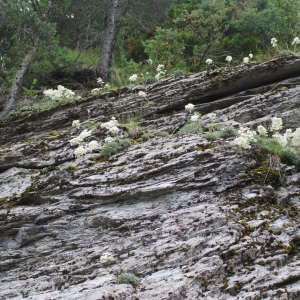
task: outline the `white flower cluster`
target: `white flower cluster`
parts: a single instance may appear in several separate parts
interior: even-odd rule
[[[271,119],[272,123],[271,124],[270,131],[275,132],[277,132],[281,131],[282,127],[282,119],[280,118],[274,117],[272,118]]]
[[[288,143],[287,139],[285,135],[281,135],[280,133],[276,133],[272,135],[272,139],[273,138],[282,146],[286,146]]]
[[[100,88],[96,88],[91,90],[91,94],[95,96],[96,95],[102,94],[101,93],[103,89],[109,89],[110,87],[110,85],[108,84],[104,84],[104,82],[100,77],[98,78],[97,79],[97,83],[101,86]]]
[[[251,59],[253,58],[253,54],[250,53],[249,56],[250,60]]]
[[[293,133],[291,129],[287,129],[285,133],[281,135],[281,134],[277,132],[271,136],[274,138],[283,146],[289,145],[293,147],[298,148],[300,147],[300,128],[297,128]]]
[[[146,98],[146,96],[147,96],[145,92],[141,91],[139,91],[138,95],[144,98]]]
[[[98,95],[102,92],[102,88],[94,88],[96,89],[92,89],[91,92],[92,95]]]
[[[104,85],[104,81],[99,77],[98,79],[97,77],[97,82],[100,86]]]
[[[114,258],[112,254],[110,253],[103,253],[100,258],[100,262],[101,261],[113,260]]]
[[[115,117],[112,117],[111,120],[102,124],[101,123],[101,127],[106,129],[110,132],[115,135],[118,134],[119,130],[119,128],[117,127],[119,124],[117,120],[116,121]]]
[[[293,147],[299,148],[300,146],[300,128],[297,128],[293,134],[292,132],[292,137],[291,142],[290,142]]]
[[[216,114],[214,113],[210,113],[207,115],[210,119],[212,123],[216,117]]]
[[[292,45],[296,45],[300,44],[300,40],[299,37],[295,37],[292,43]]]
[[[159,64],[156,70],[157,72],[161,72],[160,71],[164,70],[164,65],[163,64]]]
[[[271,41],[272,48],[273,47],[277,47],[277,39],[276,38],[272,38]]]
[[[233,142],[234,144],[243,149],[251,149],[250,143],[256,141],[255,138],[256,132],[251,130],[247,127],[241,127],[238,131],[240,135],[240,136],[236,138]]]
[[[163,69],[165,68],[163,64],[159,64],[156,70],[158,73],[155,75],[155,79],[157,80],[161,79],[159,78],[163,76],[166,74],[166,70]]]
[[[207,64],[209,65],[213,63],[213,60],[211,59],[207,59],[206,61],[206,65]]]
[[[80,134],[80,135],[74,138],[69,141],[71,145],[71,146],[78,145],[78,147],[74,150],[74,154],[77,158],[86,154],[87,153],[92,152],[96,150],[100,150],[101,148],[101,143],[95,140],[90,141],[90,142],[85,144],[84,139],[90,136],[91,136],[92,132],[85,129]],[[101,127],[106,129],[111,133],[115,135],[117,135],[119,131],[119,128],[117,127],[119,124],[115,117],[112,117],[110,121],[101,124]],[[80,124],[79,120],[75,120],[72,122],[72,126],[79,128]],[[114,141],[115,139],[111,137],[107,137],[104,141],[106,143]]]
[[[190,103],[189,104],[185,106],[185,110],[187,110],[191,113],[194,109],[194,105]]]
[[[232,60],[232,56],[227,56],[225,60],[230,63]]]
[[[147,62],[148,62],[149,65],[152,65],[153,64],[153,60],[149,58]]]
[[[86,128],[85,130],[81,132],[79,136],[70,140],[70,142],[71,146],[75,145],[79,145],[83,143],[83,140],[87,137],[91,136],[91,132],[93,131],[88,131]]]
[[[79,128],[80,126],[80,121],[78,120],[74,120],[72,123],[72,127],[74,127]]]
[[[300,128],[297,128],[293,133],[291,129],[287,129],[283,135],[279,133],[282,129],[282,118],[272,117],[271,122],[270,131],[275,133],[271,137],[277,140],[280,145],[284,147],[288,145],[296,148],[300,148]],[[243,128],[241,127],[238,131],[240,136],[233,141],[238,147],[245,149],[251,149],[250,142],[256,142],[255,134],[257,134],[255,131],[251,131],[249,128]],[[257,127],[257,131],[260,136],[264,137],[268,137],[268,131],[264,126],[260,125]]]
[[[43,93],[44,95],[48,97],[52,100],[54,101],[58,101],[63,99],[72,100],[80,99],[82,97],[76,95],[73,91],[70,90],[61,85],[58,85],[57,90],[52,89],[46,90]]]
[[[191,116],[191,121],[194,122],[198,121],[198,120],[200,116],[197,114],[195,114]]]
[[[249,62],[249,57],[244,57],[243,59],[243,63],[246,64],[250,63]]]
[[[129,81],[132,82],[133,82],[137,81],[138,77],[138,75],[137,74],[133,74],[133,75],[129,77]]]
[[[260,136],[265,137],[267,137],[268,136],[268,132],[266,128],[264,126],[260,125],[258,127],[257,125],[257,130]]]
[[[94,140],[85,145],[81,145],[74,150],[74,154],[76,157],[77,158],[86,154],[87,153],[95,151],[93,150],[98,150],[102,147],[101,146],[97,141]]]

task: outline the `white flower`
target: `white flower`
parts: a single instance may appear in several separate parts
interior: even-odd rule
[[[78,137],[78,138],[83,140],[87,137],[91,136],[92,131],[88,131],[86,128],[84,131],[82,131]]]
[[[69,141],[71,145],[72,146],[81,144],[83,141],[83,139],[78,137],[77,137],[75,138],[74,138]]]
[[[293,138],[294,134],[292,133],[292,129],[286,129],[285,136],[288,141],[289,141]]]
[[[157,72],[161,72],[160,71],[164,70],[164,65],[163,64],[159,64],[156,70]]]
[[[212,59],[207,59],[206,62],[206,64],[210,65],[210,63],[211,65],[213,61],[212,60]]]
[[[92,89],[91,92],[92,95],[96,95],[101,94],[101,92],[102,88],[94,88],[96,89]]]
[[[243,149],[251,149],[250,143],[249,143],[250,141],[246,138],[241,136],[237,138],[232,142],[235,144],[239,147]]]
[[[300,42],[300,41],[299,37],[295,37],[292,43],[292,45],[296,44],[297,46]]]
[[[149,75],[149,72],[146,72],[146,75]]]
[[[216,119],[216,114],[214,113],[209,113],[207,116],[209,117],[211,121],[214,121],[215,117]]]
[[[97,83],[102,86],[104,83],[104,82],[100,77],[98,78],[97,79]]]
[[[256,132],[251,130],[247,127],[240,127],[238,131],[238,132],[240,135],[240,137],[242,137],[248,140],[249,144],[251,142],[255,142],[256,140],[255,138]]]
[[[291,145],[295,147],[300,147],[300,128],[297,128],[293,134],[292,140],[291,141]]]
[[[246,64],[250,63],[249,62],[249,57],[244,57],[243,59],[243,63]]]
[[[195,114],[192,116],[191,115],[191,120],[192,122],[196,122],[199,118],[199,115]]]
[[[147,96],[145,92],[141,91],[139,91],[138,95],[145,98]]]
[[[275,134],[271,136],[275,139],[276,139],[281,146],[285,146],[289,143],[288,142],[285,135],[282,135],[278,133],[275,133]]]
[[[133,75],[129,77],[129,81],[134,82],[136,81],[138,77],[137,74],[133,74]]]
[[[157,73],[155,77],[157,81],[158,80],[159,80],[161,76],[165,75],[166,73],[166,71],[159,71],[159,73]]]
[[[117,134],[119,132],[119,128],[117,127],[119,124],[117,120],[116,121],[115,117],[112,117],[111,120],[102,124],[101,123],[101,127],[106,129],[110,132],[114,134]]]
[[[271,43],[272,47],[276,47],[277,45],[277,39],[276,38],[272,38],[271,41]]]
[[[88,147],[88,149],[90,152],[94,150],[98,150],[101,146],[100,145],[97,141],[93,140],[94,141],[89,142]]]
[[[80,125],[80,121],[78,120],[74,120],[72,123],[72,127],[77,127],[78,129]]]
[[[187,110],[191,113],[194,109],[194,105],[190,103],[189,104],[185,106],[185,110]]]
[[[79,147],[75,149],[74,154],[76,157],[77,158],[84,155],[88,152],[86,147],[82,146],[79,146]]]
[[[148,64],[151,65],[153,64],[152,58],[151,60],[149,57],[148,62]],[[147,73],[146,72],[146,74],[147,74]]]
[[[232,56],[227,56],[225,60],[228,62],[231,62],[232,60]]]
[[[258,127],[257,125],[257,130],[260,136],[265,137],[267,137],[268,132],[267,131],[267,130],[264,126],[260,125]]]
[[[108,138],[105,138],[104,142],[106,143],[113,142],[115,139],[111,137],[106,137]]]
[[[100,258],[100,262],[101,261],[113,260],[114,258],[112,254],[110,253],[103,253]]]
[[[114,134],[116,134],[114,135],[118,134],[119,130],[119,128],[115,126],[114,126],[110,128],[109,131]]]
[[[253,58],[253,54],[250,53],[249,56],[250,60],[251,59]]]
[[[270,131],[275,132],[279,132],[282,128],[282,119],[280,118],[275,117],[271,118],[272,123],[271,126]]]
[[[109,84],[105,84],[104,87],[104,88],[108,88],[106,89],[110,88],[110,85]]]

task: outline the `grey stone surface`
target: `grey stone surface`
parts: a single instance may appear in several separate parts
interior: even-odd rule
[[[13,118],[7,123],[2,123],[0,129],[3,134],[0,159],[0,278],[1,284],[0,299],[87,299],[91,300],[102,299],[249,299],[300,299],[300,258],[298,252],[300,245],[299,211],[300,207],[300,172],[294,167],[283,165],[284,183],[259,182],[251,172],[259,160],[253,151],[241,151],[232,146],[232,138],[209,141],[199,134],[180,135],[176,132],[189,118],[183,107],[192,101],[203,115],[200,122],[206,127],[210,125],[206,113],[214,111],[224,127],[230,122],[233,126],[267,124],[274,115],[282,117],[287,128],[300,128],[299,108],[300,104],[300,83],[296,77],[272,83],[272,79],[281,75],[286,76],[289,68],[294,75],[299,59],[280,60],[227,72],[228,80],[209,95],[217,97],[213,101],[201,102],[207,95],[207,82],[203,83],[204,72],[178,80],[168,78],[145,89],[152,97],[148,100],[160,102],[154,107],[148,106],[129,92],[124,96],[120,95],[115,99],[116,110],[109,110],[110,105],[93,98],[70,108],[66,105],[43,114],[43,118],[34,119],[34,113]],[[165,130],[173,134],[166,137],[155,137],[145,142],[140,142],[106,160],[101,159],[98,153],[91,153],[75,160],[68,141],[79,134],[70,128],[73,119],[89,122],[84,114],[88,107],[95,107],[91,115],[95,121],[103,121],[125,106],[134,111],[141,104],[141,126],[144,133]],[[133,273],[140,278],[140,285],[118,284],[117,275],[125,271]],[[257,70],[265,70],[270,76],[263,87],[257,87]],[[221,97],[226,85],[229,94],[230,83],[235,81],[240,89],[232,88],[232,96]],[[106,133],[98,127],[93,129],[93,136],[101,140]],[[115,259],[104,261],[99,258],[106,252],[111,252]],[[189,89],[189,94],[177,92],[184,83]],[[240,76],[256,81],[248,85]],[[121,136],[126,137],[129,133],[121,129]],[[12,135],[5,134],[7,128],[11,128]],[[225,74],[216,74],[215,81]],[[242,84],[251,89],[242,91]],[[57,130],[60,135],[48,133]],[[268,68],[274,71],[271,77]]]

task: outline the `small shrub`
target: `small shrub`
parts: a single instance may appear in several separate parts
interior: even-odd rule
[[[210,123],[209,126],[209,131],[211,131],[220,130],[222,126],[222,124],[218,123]]]
[[[214,140],[218,139],[219,135],[215,133],[208,133],[204,134],[204,137],[208,140]]]
[[[296,54],[292,51],[287,49],[283,50],[282,50],[279,52],[280,56],[286,56],[292,55]]]
[[[124,139],[120,140],[111,142],[105,143],[101,149],[100,154],[100,155],[104,157],[108,157],[121,151],[131,146],[132,144],[131,140],[129,139]]]
[[[198,133],[202,133],[202,128],[200,123],[196,122],[190,122],[188,123],[181,128],[180,129],[178,132],[179,134],[183,134],[194,133],[194,134]]]
[[[122,139],[118,141],[118,142],[120,146],[121,150],[125,149],[131,146],[132,144],[131,140],[129,139]]]
[[[125,272],[123,273],[122,273],[117,276],[117,280],[119,284],[131,284],[133,286],[137,286],[140,282],[140,278],[139,278],[135,275],[133,273]]]
[[[298,166],[300,165],[300,160],[296,151],[293,149],[286,147],[288,148],[283,148],[281,152],[280,153],[280,158],[282,162],[288,164]]]
[[[156,136],[164,137],[169,136],[169,133],[165,131],[156,131],[158,132],[154,132],[153,135]]]
[[[174,72],[174,76],[177,77],[181,76],[186,75],[186,72],[183,70],[177,70]]]
[[[141,140],[144,141],[146,141],[150,139],[151,135],[148,133],[143,133],[141,136]]]
[[[235,128],[230,127],[226,127],[222,129],[218,134],[219,137],[227,138],[230,137],[237,136],[238,134],[237,130],[233,129]]]

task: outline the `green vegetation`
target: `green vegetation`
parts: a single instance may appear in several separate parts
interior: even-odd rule
[[[122,273],[117,276],[117,280],[119,284],[130,284],[134,286],[135,286],[139,285],[140,281],[140,278],[139,278],[135,275],[133,273],[127,272],[123,272],[125,273]]]
[[[155,131],[157,132],[150,133],[146,132],[142,133],[141,137],[137,139],[137,142],[143,142],[148,140],[157,136],[158,137],[166,137],[170,135],[168,132],[164,131]]]
[[[100,155],[104,157],[108,157],[121,151],[126,149],[132,145],[132,143],[130,139],[119,139],[121,140],[105,143],[102,147],[100,153]]]
[[[281,55],[289,55],[299,52],[299,43],[292,43],[300,33],[298,22],[300,7],[297,0],[251,0],[242,2],[238,0],[227,1],[221,0],[182,0],[174,1],[142,0],[138,3],[122,3],[117,7],[115,24],[106,24],[112,12],[108,10],[111,0],[98,1],[94,0],[86,0],[84,7],[78,2],[67,1],[59,3],[48,1],[30,2],[13,0],[0,2],[0,10],[3,14],[0,20],[0,54],[0,92],[8,91],[15,79],[21,65],[26,63],[25,76],[21,87],[26,97],[33,97],[41,87],[56,88],[59,83],[76,90],[76,84],[91,89],[97,86],[98,71],[101,64],[100,58],[102,49],[106,42],[103,38],[111,26],[118,24],[115,33],[113,45],[110,51],[115,60],[109,62],[103,85],[109,82],[112,89],[129,85],[153,83],[165,76],[174,74],[175,78],[188,73],[207,69],[206,59],[212,59],[211,69],[228,66],[225,59],[228,55],[232,56],[231,66],[239,65],[251,53],[250,63],[254,61],[263,61]],[[65,102],[61,101],[57,103],[42,103],[22,109],[31,110],[45,109]],[[278,40],[276,47],[272,47],[270,41],[272,37]],[[60,82],[52,78],[70,78],[69,82]],[[134,74],[138,75],[135,82],[128,79]],[[155,7],[156,14],[147,13]],[[163,65],[163,69],[158,71],[158,65]]]
[[[179,129],[178,133],[181,134],[187,134],[189,133],[194,134],[198,134],[203,132],[201,124],[198,122],[188,122],[188,123],[183,126],[183,127]]]

